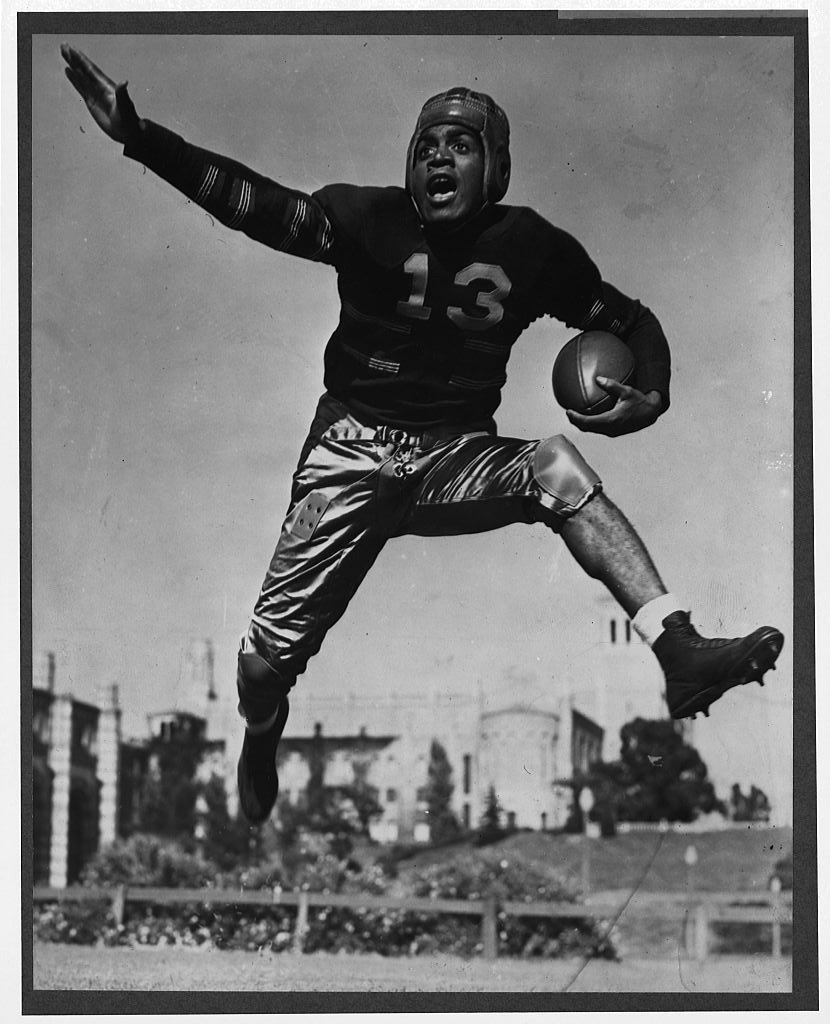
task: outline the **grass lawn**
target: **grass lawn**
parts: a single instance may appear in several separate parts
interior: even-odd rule
[[[577,887],[581,886],[583,846],[587,841],[589,852],[589,888],[591,892],[627,890],[650,892],[677,892],[686,890],[687,870],[684,859],[687,848],[694,845],[698,858],[692,882],[699,891],[766,891],[775,865],[792,847],[792,828],[764,829],[747,827],[699,834],[657,833],[637,833],[583,841],[582,837],[536,832],[519,833],[488,848],[503,852],[506,858],[514,851],[558,869]],[[411,868],[445,860],[457,846],[438,850],[425,850],[400,863],[402,874]]]
[[[693,889],[700,892],[767,892],[769,879],[777,862],[792,848],[792,829],[747,828],[695,834],[661,833],[639,833],[587,840],[580,836],[532,832],[519,833],[488,848],[509,857],[518,854],[555,868],[578,889],[582,888],[584,850],[588,852],[588,893],[607,893],[618,898],[636,892],[686,892],[688,877]],[[614,930],[615,947],[624,958],[649,956],[664,960],[674,958],[683,944],[682,926],[675,922],[637,918],[623,913]],[[713,949],[731,952],[768,952],[771,946],[770,926],[732,925],[728,942],[720,925],[713,935]],[[414,868],[441,861],[469,847],[465,846],[420,851],[400,864],[401,875]],[[687,876],[685,852],[693,844],[698,858],[692,877]],[[791,929],[785,925],[782,932],[785,954],[791,947]]]
[[[714,992],[747,993],[791,992],[791,961],[764,956],[715,958],[700,964],[683,957],[663,961],[635,960],[620,963],[592,960],[519,961],[503,959],[493,962],[437,956],[389,959],[376,955],[315,953],[308,955],[180,950],[171,947],[137,950],[36,943],[34,949],[34,989],[41,990],[268,992],[575,992]]]

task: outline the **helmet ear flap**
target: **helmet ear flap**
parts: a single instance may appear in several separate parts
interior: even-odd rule
[[[495,153],[491,154],[489,158],[489,165],[486,171],[486,179],[485,186],[488,201],[492,203],[500,201],[507,191],[510,179],[511,163],[509,152],[504,145],[500,145]]]

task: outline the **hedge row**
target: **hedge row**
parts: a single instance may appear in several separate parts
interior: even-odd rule
[[[171,945],[219,949],[283,951],[293,944],[296,909],[276,906],[211,908],[200,904],[172,908],[128,905],[123,924],[116,924],[107,901],[80,904],[51,904],[34,908],[34,934],[41,941],[87,944],[143,946]],[[408,873],[405,878],[389,879],[377,865],[355,871],[329,854],[315,859],[295,884],[306,891],[464,899],[474,900],[492,896],[499,900],[560,901],[576,898],[557,873],[515,855],[506,860],[486,850],[452,856],[444,863]],[[394,909],[311,907],[303,947],[305,951],[372,952],[387,955],[447,953],[470,957],[481,953],[481,920],[475,916],[434,914]],[[211,873],[206,862],[148,837],[137,837],[103,852],[86,873],[86,883],[97,886],[118,884],[228,886],[229,877]],[[571,955],[616,958],[613,939],[605,925],[577,919],[568,921],[498,915],[500,954],[509,956],[552,957]],[[279,871],[266,865],[241,874],[233,883],[244,889],[270,888],[279,883]]]
[[[41,941],[110,946],[157,946],[202,947],[211,949],[282,952],[292,946],[295,920],[293,909],[262,907],[253,912],[250,907],[213,909],[200,905],[184,905],[173,909],[153,907],[129,914],[121,925],[116,924],[107,904],[45,904],[35,912],[34,936]],[[377,910],[322,907],[310,909],[303,951],[379,953],[388,956],[440,953],[471,957],[482,953],[480,922],[476,918],[398,910]],[[588,923],[577,924],[533,918],[522,919],[499,914],[500,955],[519,957],[553,957],[574,955],[607,958],[617,957],[612,940]]]

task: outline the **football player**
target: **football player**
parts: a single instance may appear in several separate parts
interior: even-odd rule
[[[139,117],[127,92],[78,51],[64,44],[65,71],[102,130],[138,160],[227,226],[275,249],[334,267],[341,303],[339,321],[325,348],[324,388],[292,481],[290,506],[239,652],[237,684],[245,731],[238,771],[240,806],[251,823],[267,820],[278,796],[276,749],[288,715],[288,694],[389,538],[404,535],[456,535],[490,530],[516,522],[543,522],[559,535],[585,572],[605,584],[653,650],[664,672],[669,713],[674,718],[695,717],[731,687],[761,678],[777,659],[784,637],[770,626],[736,639],[703,639],[691,625],[689,610],[665,587],[636,531],[603,491],[600,478],[565,435],[527,441],[499,436],[494,421],[511,347],[530,322],[547,314],[578,330],[602,329],[620,336],[636,357],[636,381],[630,385],[603,378],[598,382],[617,400],[611,410],[592,417],[567,412],[576,428],[615,436],[646,428],[669,406],[670,354],[655,314],[605,281],[580,243],[530,209],[503,204],[511,169],[508,117],[488,95],[457,87],[428,99],[417,119],[405,161],[404,187],[327,186],[310,195],[282,186],[233,160],[192,145],[160,125]]]

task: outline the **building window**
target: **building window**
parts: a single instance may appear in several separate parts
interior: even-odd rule
[[[470,830],[470,805],[468,802],[464,802],[462,810],[462,814],[463,826],[465,830]]]
[[[93,756],[97,754],[97,728],[92,724],[86,724],[82,726],[80,734],[80,743],[83,749]]]
[[[393,803],[397,801],[398,797],[398,791],[394,788],[388,788],[386,792],[386,801],[389,803]]]
[[[612,644],[616,643],[616,620],[612,619],[610,622],[610,635]]]
[[[33,733],[43,745],[50,743],[50,722],[48,714],[41,711],[34,713],[33,720]]]
[[[471,787],[471,755],[465,754],[463,758],[463,791],[465,795],[470,793]]]
[[[626,620],[625,625],[625,631],[626,643],[631,643],[631,624],[630,620]]]

